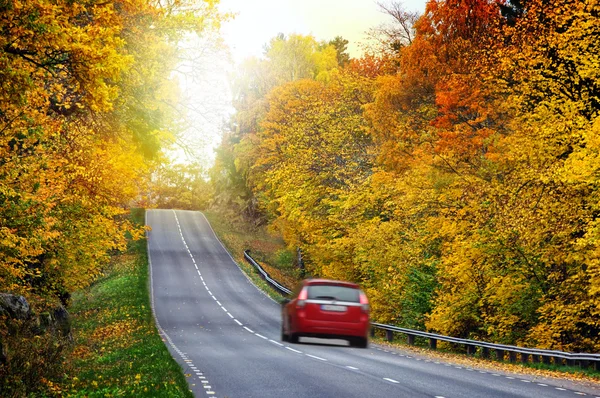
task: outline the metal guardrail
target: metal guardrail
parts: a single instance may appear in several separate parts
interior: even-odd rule
[[[398,327],[396,326],[372,322],[371,335],[375,334],[376,329],[385,330],[387,341],[393,341],[395,332],[407,335],[407,342],[410,346],[415,344],[415,337],[429,338],[429,348],[437,350],[437,342],[442,341],[465,346],[469,355],[475,355],[479,348],[482,358],[490,358],[493,351],[497,360],[504,361],[507,353],[509,362],[516,362],[519,354],[521,362],[526,363],[530,360],[534,363],[542,362],[546,364],[565,365],[586,367],[592,364],[595,370],[600,370],[600,354],[574,353],[552,350],[535,349],[506,345],[490,343],[467,339],[458,338]],[[264,280],[285,296],[291,294],[291,290],[283,286],[273,279],[269,275],[250,255],[250,251],[245,249],[244,254],[245,259],[258,270]]]
[[[442,341],[465,346],[469,355],[475,355],[479,347],[482,358],[490,358],[491,351],[494,351],[497,360],[504,360],[507,352],[509,362],[517,362],[517,355],[520,355],[521,362],[525,363],[529,362],[530,357],[533,363],[537,363],[542,362],[546,364],[565,365],[573,366],[578,365],[584,367],[591,365],[597,370],[600,370],[600,354],[574,353],[552,350],[534,349],[508,345],[490,343],[467,339],[463,339],[426,332],[403,328],[385,324],[375,323],[371,323],[373,336],[375,329],[380,329],[385,330],[387,340],[392,341],[394,337],[394,333],[401,333],[407,335],[407,343],[413,346],[415,337],[421,337],[429,339],[429,345],[431,349],[437,349],[437,341]]]
[[[291,295],[291,290],[278,283],[278,282],[271,278],[267,272],[249,255],[250,251],[245,249],[244,254],[244,258],[259,271],[263,279],[279,292],[285,295]]]

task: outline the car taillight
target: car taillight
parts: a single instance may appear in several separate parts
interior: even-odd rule
[[[303,288],[300,293],[297,300],[296,305],[297,308],[303,308],[305,304],[305,302],[307,298],[307,289],[305,288]]]
[[[370,308],[367,297],[366,297],[365,293],[361,291],[360,294],[360,300],[362,311],[365,313],[369,313],[370,309]]]

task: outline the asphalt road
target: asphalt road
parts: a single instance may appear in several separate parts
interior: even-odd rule
[[[153,306],[159,329],[174,357],[189,376],[190,388],[197,397],[264,398],[272,397],[309,398],[330,397],[413,397],[418,398],[563,397],[586,396],[600,398],[600,390],[567,381],[504,373],[466,367],[371,344],[369,349],[351,348],[342,340],[301,339],[299,344],[281,343],[280,338],[280,306],[250,283],[218,240],[204,216],[198,212],[163,210],[152,210],[147,212],[147,224],[153,229],[147,234],[151,267],[151,285]]]

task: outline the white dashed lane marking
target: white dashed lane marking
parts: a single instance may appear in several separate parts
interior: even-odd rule
[[[323,361],[327,361],[327,359],[319,357],[314,355],[308,354],[306,354],[306,356],[319,360]]]
[[[383,380],[385,380],[389,382],[397,384],[401,382],[398,381],[390,378],[383,378]]]

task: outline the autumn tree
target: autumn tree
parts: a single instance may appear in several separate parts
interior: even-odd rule
[[[233,83],[233,102],[236,112],[224,134],[221,146],[217,151],[215,167],[211,172],[216,202],[223,209],[232,208],[232,214],[242,214],[251,223],[260,224],[265,222],[264,216],[258,208],[258,201],[252,190],[253,183],[249,181],[250,175],[249,170],[252,163],[257,132],[267,110],[267,95],[272,89],[287,82],[302,79],[328,79],[331,71],[337,67],[338,52],[333,45],[319,42],[313,37],[294,34],[287,36],[280,34],[266,44],[264,58],[250,58],[243,63],[235,75]]]
[[[163,7],[145,2],[61,3],[56,5],[33,1],[4,3],[0,25],[1,101],[0,117],[2,136],[2,203],[1,252],[3,266],[0,281],[3,290],[49,298],[59,296],[64,302],[70,292],[91,282],[99,273],[109,250],[124,247],[124,231],[131,228],[120,216],[129,202],[137,197],[151,160],[159,151],[172,119],[164,93],[170,90],[169,74],[174,65],[174,49],[184,29],[195,29],[200,32],[219,18],[214,2],[202,3],[194,10],[183,4],[168,3]]]
[[[251,169],[251,178],[255,182],[254,189],[263,207],[292,248],[299,246],[306,250],[307,256],[320,257],[327,240],[345,235],[346,226],[334,216],[341,211],[346,195],[370,175],[373,156],[370,150],[371,145],[362,116],[362,105],[370,99],[369,85],[363,79],[340,74],[327,83],[309,80],[291,82],[276,89],[269,95],[269,109],[257,135],[257,155]],[[319,258],[317,273],[325,274],[323,260]]]
[[[201,165],[192,163],[193,164],[170,164],[162,165],[159,169],[154,171],[152,181],[150,185],[151,198],[150,200],[153,205],[159,208],[174,208],[192,210],[203,210],[207,208],[212,198],[211,191],[211,187],[208,181],[208,174]]]
[[[596,313],[597,298],[591,285],[595,274],[593,244],[588,238],[593,235],[593,189],[579,178],[583,176],[573,170],[593,159],[576,149],[595,128],[597,113],[594,77],[598,72],[594,55],[588,50],[597,45],[595,6],[586,2],[525,2],[525,10],[517,20],[513,14],[507,21],[501,33],[505,47],[498,49],[502,68],[497,68],[496,91],[506,99],[496,107],[509,117],[504,125],[491,124],[495,136],[483,162],[473,169],[481,178],[467,180],[470,184],[459,189],[460,199],[455,208],[446,210],[437,221],[439,230],[447,230],[439,295],[428,325],[443,332],[456,335],[469,335],[501,342],[527,344],[548,348],[591,351],[597,349],[591,337],[598,332],[593,318]]]
[[[389,21],[372,28],[369,30],[368,35],[372,43],[367,46],[371,53],[384,54],[388,56],[397,56],[402,48],[411,44],[416,36],[415,25],[420,16],[419,12],[407,10],[401,1],[394,0],[385,2],[377,2],[380,11],[389,17]]]

